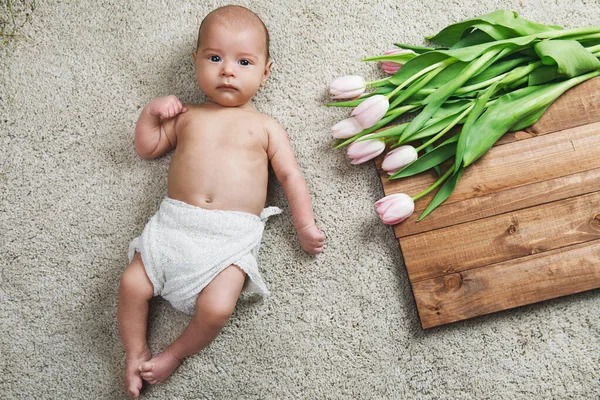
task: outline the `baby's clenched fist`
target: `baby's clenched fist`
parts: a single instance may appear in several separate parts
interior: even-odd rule
[[[305,251],[311,254],[316,254],[321,253],[324,249],[324,245],[326,237],[324,233],[315,225],[312,225],[305,228],[301,229],[298,233],[301,246]]]
[[[152,115],[161,119],[169,119],[174,117],[181,113],[186,112],[187,108],[183,104],[176,96],[171,95],[171,96],[162,97],[154,100],[147,105],[148,112]]]

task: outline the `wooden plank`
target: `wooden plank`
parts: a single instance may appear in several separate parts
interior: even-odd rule
[[[493,148],[481,159],[465,171],[456,189],[444,204],[448,205],[453,203],[489,195],[523,186],[594,169],[600,168],[600,141],[597,136],[600,131],[600,122],[530,139],[524,142],[517,142]],[[423,190],[436,179],[433,171],[411,178],[403,188],[409,195],[414,195]],[[407,220],[395,227],[396,236],[401,237],[418,231],[416,220],[421,212],[417,212]],[[457,223],[437,210],[428,216],[429,222],[439,226],[447,226]],[[424,210],[436,193],[432,193],[418,200],[415,204],[415,210]],[[527,196],[527,188],[523,188],[523,193],[512,193],[518,197]],[[539,204],[544,202],[544,198],[539,196]],[[422,185],[424,180],[428,180],[428,184]],[[416,185],[424,186],[417,189]]]
[[[500,215],[454,226],[405,237],[400,242],[406,266],[411,282],[415,282],[525,256],[555,249],[600,238],[600,191],[594,193]]]
[[[423,329],[473,317],[584,291],[600,288],[600,239],[590,242],[510,261],[413,283],[412,285]]]
[[[398,238],[484,218],[504,213],[594,192],[600,190],[600,168],[579,173],[535,183],[453,203],[445,203],[438,207],[434,213],[417,223],[416,220],[423,210],[418,210],[406,221],[394,227],[395,234]]]
[[[597,155],[600,148],[600,142],[596,136],[600,131],[600,122],[518,142],[491,148],[486,155],[466,169],[457,187],[447,202],[460,201],[470,198],[493,193],[502,190],[555,177],[554,173],[558,173],[562,176],[600,167]],[[429,186],[438,178],[432,170],[407,179],[394,180],[387,188],[389,193],[405,193],[415,195]],[[434,196],[434,192],[416,202],[426,206]]]

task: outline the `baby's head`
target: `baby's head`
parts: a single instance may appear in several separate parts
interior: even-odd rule
[[[198,36],[197,48],[193,55],[196,68],[196,76],[199,86],[212,102],[225,106],[241,106],[247,104],[260,87],[264,85],[269,74],[272,63],[269,59],[269,34],[262,20],[250,10],[240,6],[226,6],[217,9],[208,14],[201,23]]]

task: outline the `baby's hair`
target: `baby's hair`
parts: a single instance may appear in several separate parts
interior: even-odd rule
[[[257,21],[264,30],[266,42],[267,61],[270,57],[270,37],[268,29],[260,17],[252,11],[242,6],[234,5],[228,5],[216,9],[207,14],[201,23],[198,31],[197,48],[198,49],[200,45],[200,36],[202,27],[209,18],[210,17],[223,19],[229,22],[233,22],[237,26],[242,25],[251,25]]]

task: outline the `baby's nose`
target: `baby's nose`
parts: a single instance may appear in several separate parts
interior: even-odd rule
[[[235,72],[233,67],[231,64],[231,63],[224,62],[222,66],[221,74],[224,76],[233,76]]]

